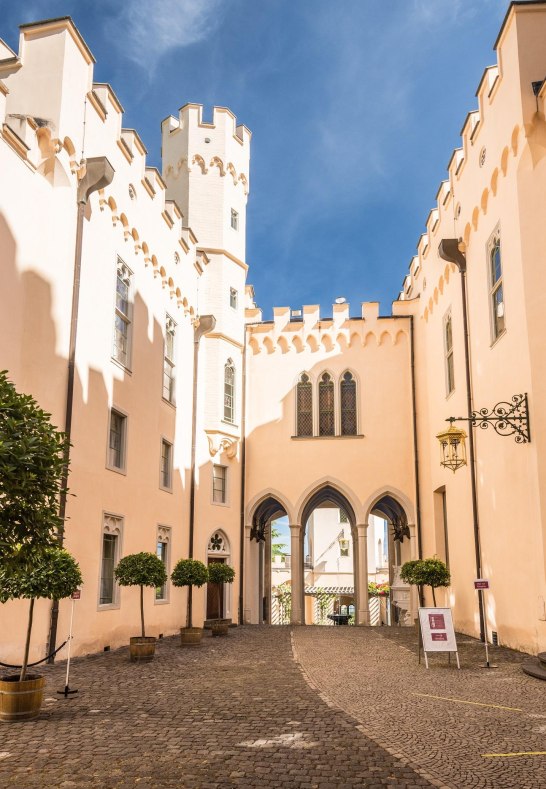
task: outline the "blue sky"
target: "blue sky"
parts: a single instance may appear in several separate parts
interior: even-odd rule
[[[326,316],[335,297],[344,296],[352,303],[351,313],[358,315],[360,301],[379,300],[385,315],[400,287],[453,148],[459,145],[459,133],[468,110],[476,107],[475,91],[484,68],[496,61],[492,46],[509,1],[503,0],[296,0],[25,0],[0,0],[1,37],[17,50],[18,23],[71,14],[97,60],[94,79],[111,83],[126,110],[124,125],[138,129],[149,151],[149,163],[159,166],[160,120],[188,101],[204,103],[206,117],[213,105],[227,106],[253,131],[247,257],[250,277],[266,319],[271,317],[271,307],[320,303]]]

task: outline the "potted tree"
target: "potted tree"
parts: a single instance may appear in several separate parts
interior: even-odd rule
[[[114,570],[115,577],[121,586],[140,586],[141,636],[130,637],[130,658],[131,662],[140,661],[151,661],[155,653],[156,637],[145,635],[144,608],[144,587],[161,587],[167,580],[167,575],[164,564],[156,555],[150,552],[141,552],[136,554],[132,554],[122,558]]]
[[[194,628],[192,622],[192,609],[191,590],[193,586],[199,588],[208,582],[208,573],[207,568],[201,561],[193,559],[181,559],[176,564],[171,575],[171,579],[174,586],[179,587],[188,587],[188,599],[186,621],[186,627],[180,629],[181,637],[181,645],[199,645],[201,641],[203,630],[202,628]]]
[[[71,596],[82,583],[80,568],[72,556],[65,550],[57,546],[44,549],[34,555],[32,563],[27,564],[24,571],[15,571],[7,565],[0,567],[0,602],[5,604],[8,600],[25,598],[30,600],[26,637],[22,665],[18,674],[4,676],[0,677],[0,721],[20,721],[35,718],[39,714],[44,695],[45,679],[42,675],[27,672],[34,612],[35,599],[46,598],[57,601]]]
[[[235,576],[235,571],[230,565],[219,562],[214,562],[209,565],[208,569],[209,583],[217,584],[218,606],[219,613],[221,609],[221,595],[223,591],[223,587],[224,583],[233,583]],[[213,636],[223,636],[228,635],[229,623],[221,619],[212,623],[211,627]]]
[[[445,563],[436,557],[425,559],[408,561],[402,566],[400,574],[401,579],[407,583],[418,586],[420,590],[425,586],[431,586],[434,606],[436,606],[435,588],[446,587],[450,585],[450,573]]]

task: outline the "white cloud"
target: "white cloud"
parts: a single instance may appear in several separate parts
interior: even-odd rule
[[[124,27],[113,26],[115,35],[121,38],[119,30],[123,30],[123,36],[126,46],[123,51],[126,57],[149,68],[155,66],[160,58],[170,50],[179,47],[186,47],[204,39],[215,30],[221,18],[221,10],[222,0],[131,0],[123,4],[118,21]]]

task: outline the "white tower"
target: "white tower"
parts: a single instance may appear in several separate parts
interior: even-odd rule
[[[246,210],[249,182],[250,131],[242,125],[237,126],[235,116],[226,108],[214,108],[212,124],[202,122],[202,105],[187,104],[180,110],[178,118],[170,117],[162,123],[162,147],[163,175],[170,198],[176,201],[183,215],[183,224],[196,235],[200,273],[197,308],[200,315],[211,314],[217,319],[214,330],[202,338],[199,359],[199,380],[197,398],[197,426],[196,459],[198,481],[196,492],[194,557],[206,561],[214,556],[209,540],[218,531],[223,540],[222,557],[237,570],[239,566],[241,487],[239,461],[240,457],[245,284],[247,267],[245,262]],[[222,615],[236,619],[238,580],[226,594]],[[206,602],[203,598],[203,612],[206,617]]]

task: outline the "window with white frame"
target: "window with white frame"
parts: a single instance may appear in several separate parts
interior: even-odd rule
[[[319,436],[331,436],[335,435],[335,421],[334,398],[334,383],[332,378],[329,373],[325,372],[320,378],[318,386],[319,416]]]
[[[108,455],[108,467],[113,470],[124,471],[126,467],[126,460],[127,416],[114,409],[110,409],[109,432]]]
[[[164,351],[163,384],[163,398],[169,402],[174,404],[175,396],[175,343],[176,325],[170,316],[166,316]]]
[[[224,420],[231,423],[235,422],[235,367],[232,359],[228,359],[224,368]]]
[[[113,357],[124,366],[128,368],[130,361],[130,355],[132,320],[131,283],[132,273],[122,260],[118,258],[116,285],[116,295],[114,336]]]
[[[212,491],[213,497],[213,502],[225,504],[227,500],[227,467],[221,465],[213,464],[213,487]]]
[[[452,393],[455,387],[454,372],[453,336],[452,325],[452,319],[451,308],[446,314],[444,318],[444,350],[445,366],[446,388],[446,394],[448,395]]]
[[[237,211],[236,210],[232,208],[231,211],[231,228],[235,230],[239,230],[239,215]]]
[[[114,569],[120,557],[121,549],[121,539],[123,524],[123,519],[114,515],[105,514],[103,522],[101,554],[101,567],[99,597],[99,605],[103,606],[116,605],[118,601],[118,588],[115,580]]]
[[[238,293],[236,289],[234,288],[230,288],[230,307],[233,309],[237,309],[238,305]]]
[[[347,371],[341,376],[340,387],[340,429],[341,435],[357,435],[357,387],[355,379],[351,372]]]
[[[172,463],[173,445],[165,439],[161,439],[161,454],[160,477],[160,485],[162,488],[170,491],[172,488]]]
[[[156,553],[157,557],[161,560],[164,566],[168,576],[169,575],[170,565],[170,552],[171,530],[169,527],[159,526],[157,532]],[[168,582],[165,582],[162,586],[156,587],[155,594],[156,601],[164,601],[168,600]]]
[[[505,310],[500,236],[500,230],[497,228],[490,238],[488,245],[489,286],[490,290],[489,293],[492,333],[492,340],[495,341],[505,330]]]

